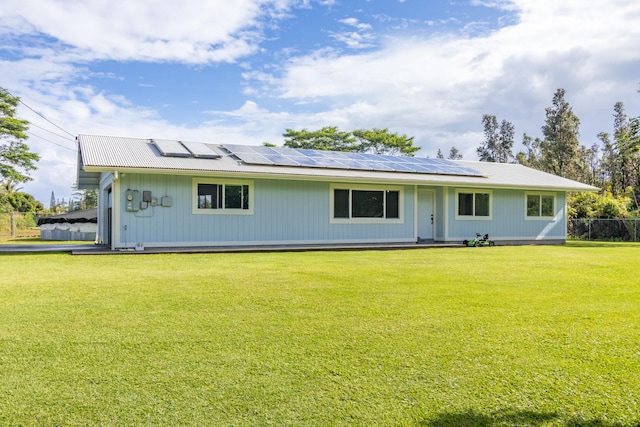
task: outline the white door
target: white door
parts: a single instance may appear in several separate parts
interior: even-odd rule
[[[434,191],[426,189],[418,189],[418,201],[417,224],[418,237],[420,240],[429,239],[433,239],[433,229],[435,220],[434,215],[433,207]]]

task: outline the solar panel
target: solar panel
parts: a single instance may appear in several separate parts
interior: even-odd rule
[[[339,169],[378,171],[429,174],[475,176],[483,176],[480,172],[448,160],[439,159],[404,157],[366,153],[338,152],[318,150],[239,145],[225,145],[223,147],[243,162],[249,164],[260,165],[305,167]]]
[[[177,157],[188,158],[192,157],[199,158],[216,159],[222,156],[211,146],[207,144],[198,142],[158,139],[152,139],[151,141],[159,151],[162,156],[167,157]]]
[[[263,156],[268,160],[272,162],[273,164],[283,166],[300,166],[300,163],[293,158],[288,156],[284,156],[279,154],[264,154]]]
[[[254,146],[242,145],[225,144],[223,147],[227,149],[229,151],[235,154],[242,153],[253,153],[257,152],[253,149],[258,148]]]
[[[204,143],[198,142],[180,141],[185,148],[196,158],[202,158],[215,159],[222,157],[212,147]]]
[[[190,151],[177,140],[173,140],[153,139],[152,142],[158,149],[162,156],[169,157],[191,157],[192,155]]]

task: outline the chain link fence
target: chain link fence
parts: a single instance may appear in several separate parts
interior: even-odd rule
[[[636,242],[640,241],[640,218],[614,218],[610,219],[573,219],[568,221],[568,237],[576,239],[585,240],[625,241]]]

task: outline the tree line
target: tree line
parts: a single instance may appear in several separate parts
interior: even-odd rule
[[[613,133],[601,132],[597,135],[598,141],[589,146],[581,145],[579,129],[580,120],[565,97],[566,91],[560,87],[553,96],[551,106],[545,109],[545,122],[541,128],[542,136],[534,138],[524,132],[522,140],[523,150],[513,154],[515,131],[513,124],[506,120],[498,121],[495,115],[483,114],[482,121],[484,132],[484,139],[476,151],[480,161],[516,163],[598,187],[603,190],[601,194],[587,193],[572,195],[569,199],[569,214],[574,217],[599,217],[603,218],[622,217],[639,214],[640,190],[640,116],[633,117],[628,115],[622,102],[617,102],[613,107]]]
[[[17,107],[21,99],[0,86],[0,212],[7,212],[60,213],[93,207],[97,206],[97,190],[76,190],[72,199],[68,202],[56,200],[52,194],[51,206],[47,210],[42,203],[29,194],[22,191],[20,185],[32,180],[30,173],[37,169],[36,163],[40,160],[39,155],[31,151],[27,143],[28,136],[29,122],[16,117]]]

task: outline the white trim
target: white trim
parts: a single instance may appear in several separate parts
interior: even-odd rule
[[[450,187],[446,186],[442,187],[443,195],[443,240],[446,241],[448,240],[449,232],[448,228],[449,226],[449,213],[448,215],[449,207],[449,188]]]
[[[468,221],[491,221],[493,218],[493,189],[462,188],[455,188],[455,220]],[[475,216],[475,194],[489,194],[489,216]],[[473,203],[474,215],[459,215],[459,194],[474,194]]]
[[[330,224],[404,224],[404,186],[399,186],[368,184],[336,183],[331,183],[329,187],[329,214]],[[351,212],[351,190],[364,191],[398,191],[398,205],[399,213],[398,218],[334,218],[334,189],[349,190],[349,212]]]
[[[122,212],[120,211],[122,206],[121,195],[121,179],[111,182],[112,188],[112,232],[111,241],[110,245],[112,250],[116,248],[116,245],[121,242],[121,230]]]
[[[568,216],[567,203],[567,199],[566,192],[563,198],[564,198],[564,204],[563,209],[561,213],[561,217],[563,218],[563,230],[565,230],[565,238],[567,237],[568,233]]]
[[[414,238],[417,242],[418,236],[418,187],[419,186],[415,185],[413,190],[414,194],[414,198],[413,202],[414,206]]]
[[[415,239],[411,238],[397,238],[395,239],[377,239],[333,240],[283,240],[251,241],[217,241],[195,242],[191,241],[183,242],[143,242],[144,247],[160,247],[164,248],[183,247],[197,248],[229,246],[235,247],[254,246],[274,246],[295,245],[299,246],[304,245],[343,245],[372,244],[415,243]],[[126,246],[122,244],[112,249],[124,249],[136,247],[136,243],[131,242]]]
[[[525,221],[555,221],[557,212],[557,193],[553,192],[544,192],[528,191],[524,191],[524,217]],[[529,216],[528,213],[528,199],[527,201],[529,195],[534,196],[553,196],[553,216]],[[542,207],[540,198],[540,209]]]
[[[191,203],[192,207],[192,214],[197,215],[254,215],[254,180],[224,179],[220,179],[208,177],[194,177],[192,180],[192,199]],[[217,184],[226,186],[229,185],[249,185],[249,196],[248,205],[249,209],[235,209],[231,208],[215,209],[202,209],[198,208],[198,184]]]

